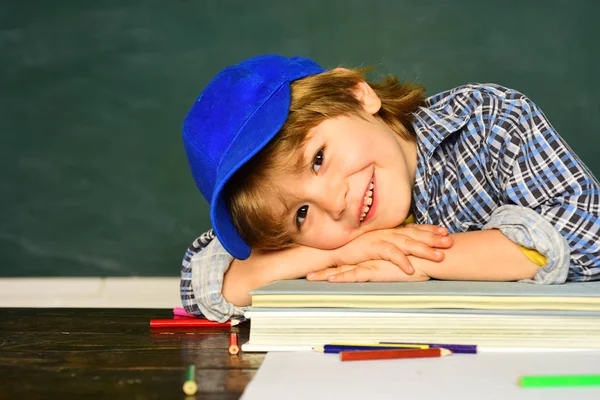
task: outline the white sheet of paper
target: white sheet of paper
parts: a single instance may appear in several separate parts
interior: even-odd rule
[[[296,399],[302,400],[361,399],[406,399],[435,400],[453,398],[464,400],[499,399],[528,399],[561,400],[571,398],[600,400],[600,387],[590,388],[566,388],[522,389],[517,384],[518,377],[526,375],[600,374],[600,351],[579,351],[573,352],[529,353],[525,352],[505,353],[483,353],[475,355],[456,354],[442,358],[341,362],[338,355],[312,352],[269,352],[256,375],[247,387],[241,399],[245,400]]]

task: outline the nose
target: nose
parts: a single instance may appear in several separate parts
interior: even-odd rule
[[[323,182],[317,194],[316,193],[317,202],[323,210],[329,214],[334,220],[340,220],[346,209],[346,198],[348,191],[348,184],[344,181],[340,181],[337,183],[333,184],[329,182]]]

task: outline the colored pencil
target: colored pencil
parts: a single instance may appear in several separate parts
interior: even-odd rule
[[[405,350],[407,349],[399,350],[377,350],[340,352],[340,360],[344,361],[379,360],[384,359],[397,359],[418,358],[439,357],[443,357],[452,354],[451,350],[437,348],[439,349],[413,349]]]
[[[356,346],[360,347],[364,346],[375,347],[393,347],[406,348],[421,349],[425,349],[430,348],[425,344],[398,344],[392,343],[388,344],[378,343],[367,343],[345,342],[333,342],[326,345],[341,346]]]
[[[444,348],[450,350],[454,353],[459,354],[477,354],[477,345],[445,344],[421,344],[427,346],[426,348]],[[394,342],[379,342],[380,344],[387,345],[408,345],[419,344],[417,343]]]
[[[177,316],[192,318],[200,318],[199,316],[187,313],[184,308],[180,307],[176,307],[174,308],[173,309],[173,313],[176,317]]]
[[[524,388],[538,388],[561,387],[571,387],[594,386],[600,386],[600,375],[561,375],[553,376],[522,376],[519,380],[519,385]]]
[[[233,332],[231,334],[230,332],[229,352],[231,355],[235,355],[239,353],[238,337],[237,333]]]
[[[413,347],[395,346],[373,345],[341,345],[325,344],[327,345],[313,347],[313,350],[319,352],[327,354],[337,354],[343,351],[356,351],[377,350],[410,349],[416,349]]]
[[[238,325],[240,322],[240,320],[235,319],[227,321],[223,323],[212,321],[205,319],[188,319],[165,319],[150,320],[150,328],[168,328],[195,327],[230,327]]]
[[[187,367],[186,374],[186,379],[184,383],[182,388],[183,392],[187,395],[193,395],[197,392],[196,373],[195,369],[195,365],[192,364]]]

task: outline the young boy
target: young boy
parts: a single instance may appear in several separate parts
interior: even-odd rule
[[[326,72],[310,59],[266,55],[253,58],[221,71],[202,93],[184,120],[183,139],[194,180],[210,205],[212,230],[199,237],[188,250],[183,261],[181,288],[182,302],[187,311],[221,321],[242,313],[250,301],[247,291],[276,280],[299,278],[337,282],[426,280],[430,279],[520,281],[544,284],[596,280],[600,278],[600,188],[597,180],[560,137],[537,106],[519,92],[494,85],[466,85],[425,99],[422,87],[401,84],[392,76],[379,84],[367,84],[361,72],[339,68]]]

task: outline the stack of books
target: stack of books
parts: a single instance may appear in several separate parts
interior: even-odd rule
[[[311,350],[315,347],[334,342],[376,343],[381,342],[449,343],[467,343],[485,347],[600,348],[600,282],[575,283],[547,286],[513,282],[466,282],[448,281],[365,283],[342,283],[314,282],[298,279],[274,282],[251,292],[252,306],[245,315],[251,320],[250,340],[241,347],[245,351],[284,351]]]

